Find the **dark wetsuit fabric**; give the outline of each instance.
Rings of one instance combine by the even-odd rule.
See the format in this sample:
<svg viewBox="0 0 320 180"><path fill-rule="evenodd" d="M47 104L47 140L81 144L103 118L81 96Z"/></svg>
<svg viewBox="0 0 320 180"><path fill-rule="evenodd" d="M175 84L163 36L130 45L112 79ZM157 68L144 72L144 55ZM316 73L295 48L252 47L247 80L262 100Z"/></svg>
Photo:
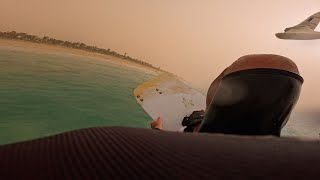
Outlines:
<svg viewBox="0 0 320 180"><path fill-rule="evenodd" d="M201 133L185 133L158 131L147 129L112 127L103 127L78 130L40 139L2 146L0 148L0 180L13 179L103 179L222 179L319 179L320 175L319 167L320 157L320 140L306 140L285 138L236 136Z"/></svg>

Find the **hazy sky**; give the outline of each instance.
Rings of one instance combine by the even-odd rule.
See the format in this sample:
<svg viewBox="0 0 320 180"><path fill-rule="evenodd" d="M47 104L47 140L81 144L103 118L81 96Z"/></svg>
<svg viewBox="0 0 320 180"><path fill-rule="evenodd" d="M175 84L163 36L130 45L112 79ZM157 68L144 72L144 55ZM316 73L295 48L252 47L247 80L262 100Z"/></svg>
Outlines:
<svg viewBox="0 0 320 180"><path fill-rule="evenodd" d="M178 75L200 87L207 89L212 80L226 67L239 57L247 54L270 53L287 56L296 62L305 81L301 97L297 109L313 109L320 110L320 79L320 40L312 41L286 41L277 39L274 34L284 30L286 27L296 25L312 14L320 11L320 0L297 1L293 0L271 0L267 1L247 0L157 0L47 0L1 0L0 11L0 31L21 31L41 36L46 35L59 39L84 42L88 44L111 49L121 53L127 52L130 56L139 58Z"/></svg>

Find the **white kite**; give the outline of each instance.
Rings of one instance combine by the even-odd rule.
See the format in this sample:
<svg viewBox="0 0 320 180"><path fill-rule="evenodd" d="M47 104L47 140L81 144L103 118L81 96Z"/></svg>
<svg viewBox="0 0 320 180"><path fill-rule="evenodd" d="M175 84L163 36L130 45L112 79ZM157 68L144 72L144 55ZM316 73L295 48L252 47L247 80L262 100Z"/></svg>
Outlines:
<svg viewBox="0 0 320 180"><path fill-rule="evenodd" d="M320 32L314 31L315 29L318 25L320 21L320 12L317 13L309 17L301 23L295 26L287 28L281 33L277 33L276 36L277 37L280 39L299 40L307 40L320 39Z"/></svg>

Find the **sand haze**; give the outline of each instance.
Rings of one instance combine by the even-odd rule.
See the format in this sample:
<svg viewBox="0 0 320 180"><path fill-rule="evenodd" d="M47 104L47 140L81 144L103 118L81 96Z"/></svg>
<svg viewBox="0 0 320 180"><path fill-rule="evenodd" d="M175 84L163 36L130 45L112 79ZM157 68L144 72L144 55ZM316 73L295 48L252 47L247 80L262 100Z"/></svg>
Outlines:
<svg viewBox="0 0 320 180"><path fill-rule="evenodd" d="M46 35L59 39L83 42L104 48L108 48L143 60L156 66L174 73L202 88L207 89L211 82L226 67L242 55L266 53L283 55L295 61L301 74L305 80L300 100L296 109L301 111L313 109L319 111L320 99L316 98L320 89L319 83L320 73L320 40L310 41L286 41L277 39L274 34L282 31L287 27L295 25L314 13L319 11L320 1L316 0L311 0L307 2L287 0L279 1L275 0L263 1L245 0L241 1L221 0L205 0L201 1L181 0L172 1L168 0L159 1L141 0L132 1L126 0L96 0L86 1L82 0L54 1L32 0L27 1L19 0L2 0L0 10L0 31L13 31L24 32L41 36Z"/></svg>

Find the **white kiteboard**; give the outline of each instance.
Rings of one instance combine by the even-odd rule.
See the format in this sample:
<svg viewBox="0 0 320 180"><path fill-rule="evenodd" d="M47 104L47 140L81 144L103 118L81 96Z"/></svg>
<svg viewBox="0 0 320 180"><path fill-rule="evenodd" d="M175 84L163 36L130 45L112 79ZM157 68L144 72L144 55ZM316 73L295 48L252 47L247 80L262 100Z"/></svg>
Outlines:
<svg viewBox="0 0 320 180"><path fill-rule="evenodd" d="M170 131L177 131L183 127L182 122L183 118L190 115L194 111L205 110L205 96L199 92L192 88L188 86L185 82L177 77L168 73L164 73L151 80L147 82L140 84L134 91L134 96L138 102L142 107L150 116L154 120L160 117L163 121L163 129Z"/></svg>

